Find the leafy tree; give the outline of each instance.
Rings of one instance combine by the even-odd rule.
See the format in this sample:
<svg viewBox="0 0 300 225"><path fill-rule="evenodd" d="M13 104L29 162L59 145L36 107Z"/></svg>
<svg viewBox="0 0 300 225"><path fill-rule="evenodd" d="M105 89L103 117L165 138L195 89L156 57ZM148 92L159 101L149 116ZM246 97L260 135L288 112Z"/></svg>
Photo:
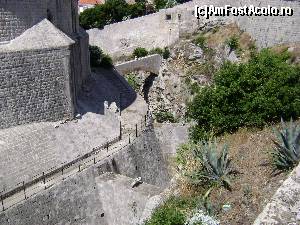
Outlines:
<svg viewBox="0 0 300 225"><path fill-rule="evenodd" d="M107 22L109 23L113 23L122 21L124 17L128 16L129 12L129 6L125 0L107 0L104 5L106 9L106 14L108 15L108 19L109 18Z"/></svg>
<svg viewBox="0 0 300 225"><path fill-rule="evenodd" d="M146 0L139 0L134 4L129 4L124 0L108 0L103 4L97 5L93 8L88 9L82 12L79 17L80 25L85 29L98 28L102 29L106 25L117 22L119 22L127 18L134 18L148 14L154 12L152 4L147 4Z"/></svg>
<svg viewBox="0 0 300 225"><path fill-rule="evenodd" d="M168 0L154 0L154 6L156 11L160 11L158 10L166 8L166 3L167 5Z"/></svg>
<svg viewBox="0 0 300 225"><path fill-rule="evenodd" d="M106 25L108 24L108 20L109 20L106 10L105 4L101 5L97 5L93 8L87 9L81 13L79 17L80 25L85 29L98 28L102 28Z"/></svg>

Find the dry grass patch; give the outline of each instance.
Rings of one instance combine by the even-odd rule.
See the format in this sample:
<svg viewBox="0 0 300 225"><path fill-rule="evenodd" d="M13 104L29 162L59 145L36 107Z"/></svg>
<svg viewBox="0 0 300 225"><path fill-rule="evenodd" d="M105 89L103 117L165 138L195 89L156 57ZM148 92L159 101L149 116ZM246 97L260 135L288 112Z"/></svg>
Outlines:
<svg viewBox="0 0 300 225"><path fill-rule="evenodd" d="M231 209L226 212L220 209L219 213L219 218L222 224L227 225L244 224L242 225L252 224L258 215L263 209L275 192L286 178L287 174L282 173L274 177L273 168L270 164L271 158L270 154L269 154L273 147L272 139L275 139L271 126L262 130L254 131L250 131L246 129L240 129L237 133L223 136L220 142L225 142L229 144L230 150L230 156L232 159L232 165L241 173L232 179L232 191L230 192L222 188L214 191L212 194L212 203L220 207L225 204L231 205Z"/></svg>

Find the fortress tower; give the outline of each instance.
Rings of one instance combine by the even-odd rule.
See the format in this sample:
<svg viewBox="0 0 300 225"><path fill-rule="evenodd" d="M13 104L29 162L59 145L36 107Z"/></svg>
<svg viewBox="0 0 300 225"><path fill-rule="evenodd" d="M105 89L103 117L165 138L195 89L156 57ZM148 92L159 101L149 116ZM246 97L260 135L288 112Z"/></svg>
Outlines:
<svg viewBox="0 0 300 225"><path fill-rule="evenodd" d="M55 121L67 118L73 117L76 110L76 100L85 79L90 74L88 44L88 36L84 30L79 27L78 16L78 0L0 0L0 129L32 122L47 121Z"/></svg>

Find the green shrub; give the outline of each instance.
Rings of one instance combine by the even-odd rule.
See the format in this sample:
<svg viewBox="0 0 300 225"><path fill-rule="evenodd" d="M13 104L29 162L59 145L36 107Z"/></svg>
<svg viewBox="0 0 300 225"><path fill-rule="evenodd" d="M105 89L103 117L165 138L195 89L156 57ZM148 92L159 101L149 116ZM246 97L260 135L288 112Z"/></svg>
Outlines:
<svg viewBox="0 0 300 225"><path fill-rule="evenodd" d="M136 91L138 91L140 88L141 84L139 83L137 78L135 74L129 73L131 74L127 74L125 77L130 86Z"/></svg>
<svg viewBox="0 0 300 225"><path fill-rule="evenodd" d="M153 214L150 220L145 223L145 225L184 225L185 221L185 217L183 213L178 210L174 209L170 207L163 207L158 209L153 213Z"/></svg>
<svg viewBox="0 0 300 225"><path fill-rule="evenodd" d="M162 56L164 59L168 59L170 57L170 53L169 49L165 47L163 52Z"/></svg>
<svg viewBox="0 0 300 225"><path fill-rule="evenodd" d="M244 64L225 63L213 78L214 85L202 88L188 105L187 116L195 121L197 125L192 128L191 133L192 138L196 141L209 136L208 132L217 135L227 132L232 132L243 126L250 127L261 127L270 122L280 121L281 116L285 119L290 118L297 118L300 114L300 67L286 63L289 57L288 53L278 54L266 49L251 58L249 62Z"/></svg>
<svg viewBox="0 0 300 225"><path fill-rule="evenodd" d="M195 157L202 165L201 169L192 173L191 178L193 183L197 184L210 183L213 185L222 186L230 190L231 186L229 176L235 172L230 165L230 161L232 161L228 159L228 146L223 144L220 154L218 152L217 145L216 141L212 142L212 141L207 142L205 141L198 144L196 148L194 148L194 153Z"/></svg>
<svg viewBox="0 0 300 225"><path fill-rule="evenodd" d="M204 35L203 34L199 34L201 35L198 35L194 41L194 43L202 49L204 50L206 47L206 39Z"/></svg>
<svg viewBox="0 0 300 225"><path fill-rule="evenodd" d="M112 67L113 63L111 57L108 55L103 53L103 52L99 47L95 46L89 46L90 56L90 61L91 67L101 67L108 68Z"/></svg>
<svg viewBox="0 0 300 225"><path fill-rule="evenodd" d="M163 49L159 48L155 48L149 51L149 54L157 54L161 55L164 59L168 59L170 56L170 52L168 48L166 47Z"/></svg>
<svg viewBox="0 0 300 225"><path fill-rule="evenodd" d="M232 52L233 49L234 50L238 49L239 47L239 39L238 37L234 35L235 36L230 37L226 42L226 43Z"/></svg>
<svg viewBox="0 0 300 225"><path fill-rule="evenodd" d="M100 65L103 53L101 49L99 47L95 46L89 46L90 56L90 61L91 67L98 67Z"/></svg>
<svg viewBox="0 0 300 225"><path fill-rule="evenodd" d="M133 55L133 56L138 58L147 56L148 55L148 51L144 48L139 47L135 49L134 48Z"/></svg>
<svg viewBox="0 0 300 225"><path fill-rule="evenodd" d="M158 11L161 9L162 9L166 8L167 0L154 0L153 4L154 3L155 10Z"/></svg>
<svg viewBox="0 0 300 225"><path fill-rule="evenodd" d="M198 204L198 199L193 197L176 197L172 196L174 197L169 198L164 204L156 209L152 215L152 217L144 224L147 225L184 225L186 220L186 215L192 211Z"/></svg>
<svg viewBox="0 0 300 225"><path fill-rule="evenodd" d="M174 123L176 122L176 120L173 115L173 114L165 110L161 110L161 111L154 113L156 121L159 123L167 122Z"/></svg>
<svg viewBox="0 0 300 225"><path fill-rule="evenodd" d="M273 157L273 164L277 169L282 170L288 170L293 168L299 164L300 160L300 127L298 126L291 120L289 128L282 120L282 127L281 131L275 130L277 135L277 140L273 141L276 147L272 153Z"/></svg>
<svg viewBox="0 0 300 225"><path fill-rule="evenodd" d="M158 47L157 48L151 49L149 52L149 54L157 54L162 55L164 51L164 50Z"/></svg>
<svg viewBox="0 0 300 225"><path fill-rule="evenodd" d="M100 67L107 68L111 68L113 66L113 62L111 57L107 54L103 54L102 57L101 64L100 62Z"/></svg>

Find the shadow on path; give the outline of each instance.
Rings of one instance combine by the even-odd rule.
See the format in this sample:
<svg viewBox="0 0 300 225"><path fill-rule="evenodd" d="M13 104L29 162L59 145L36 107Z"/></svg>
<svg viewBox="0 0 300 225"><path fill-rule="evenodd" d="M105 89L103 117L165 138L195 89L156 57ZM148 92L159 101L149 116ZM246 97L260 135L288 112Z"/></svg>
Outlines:
<svg viewBox="0 0 300 225"><path fill-rule="evenodd" d="M118 71L114 68L110 69L99 68L95 69L90 78L86 83L81 94L78 99L77 104L77 109L80 114L86 114L87 112L91 112L104 115L104 102L107 101L108 105L114 102L116 103L117 107L123 110L130 106L137 98L137 93L132 89L123 76L118 73Z"/></svg>

